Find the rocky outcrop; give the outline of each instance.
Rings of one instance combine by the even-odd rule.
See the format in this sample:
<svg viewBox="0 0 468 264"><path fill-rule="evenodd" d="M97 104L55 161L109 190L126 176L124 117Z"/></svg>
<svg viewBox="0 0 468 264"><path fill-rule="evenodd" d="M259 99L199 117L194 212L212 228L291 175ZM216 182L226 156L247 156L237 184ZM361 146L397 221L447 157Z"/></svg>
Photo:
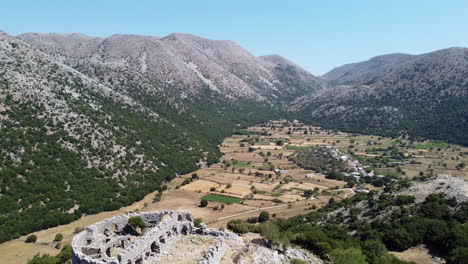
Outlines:
<svg viewBox="0 0 468 264"><path fill-rule="evenodd" d="M405 195L411 195L416 197L415 203L420 203L424 201L428 195L435 193L443 193L446 197L451 198L455 198L459 204L468 201L468 182L465 180L455 176L445 175L440 175L438 176L423 182L418 182L416 183L408 189L401 192L398 194Z"/></svg>

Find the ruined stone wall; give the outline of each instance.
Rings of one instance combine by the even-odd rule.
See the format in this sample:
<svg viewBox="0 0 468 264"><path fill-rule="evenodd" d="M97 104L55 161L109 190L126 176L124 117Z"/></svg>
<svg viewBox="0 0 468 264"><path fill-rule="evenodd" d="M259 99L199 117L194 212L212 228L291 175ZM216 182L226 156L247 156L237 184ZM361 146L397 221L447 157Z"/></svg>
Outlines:
<svg viewBox="0 0 468 264"><path fill-rule="evenodd" d="M208 229L204 224L197 228L194 227L192 214L184 210L178 211L151 212L138 214L130 214L113 217L97 223L88 227L82 232L76 235L72 242L74 264L135 264L144 263L146 259L150 258L162 252L167 245L173 240L182 235L195 234L211 236L217 237L215 244L207 251L200 264L211 264L218 263L225 253L228 247L224 239L233 239L242 243L242 239L233 233ZM127 233L129 228L128 221L132 216L140 216L144 221L148 227L141 236Z"/></svg>
<svg viewBox="0 0 468 264"><path fill-rule="evenodd" d="M219 237L215 243L209 250L209 251L205 253L203 260L202 260L197 264L215 264L219 263L227 250L228 246L225 241L224 237Z"/></svg>

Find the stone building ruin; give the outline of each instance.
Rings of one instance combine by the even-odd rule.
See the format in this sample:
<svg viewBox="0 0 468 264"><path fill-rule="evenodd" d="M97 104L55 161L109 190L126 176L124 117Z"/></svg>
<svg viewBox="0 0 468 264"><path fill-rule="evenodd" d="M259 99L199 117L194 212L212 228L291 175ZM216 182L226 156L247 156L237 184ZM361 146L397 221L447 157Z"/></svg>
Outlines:
<svg viewBox="0 0 468 264"><path fill-rule="evenodd" d="M139 214L133 213L113 217L89 226L83 231L74 237L72 243L73 255L72 264L146 264L185 263L212 264L228 263L233 264L259 263L288 264L294 259L299 259L312 264L323 264L323 262L305 250L290 248L285 252L281 252L266 247L253 241L230 232L207 228L205 224L195 227L192 214L184 210L178 211L148 212ZM130 217L139 216L146 225L145 229L134 228L129 222ZM250 233L250 237L255 236L255 240L264 240L259 235Z"/></svg>
<svg viewBox="0 0 468 264"><path fill-rule="evenodd" d="M170 243L178 237L192 234L203 236L210 236L214 238L214 242L210 248L206 251L202 258L198 263L203 264L219 263L227 248L226 239L241 241L241 238L234 234L229 232L207 229L203 224L198 228L194 227L192 214L184 210L179 211L174 211L152 212L137 214L129 214L110 218L87 227L84 231L75 236L72 242L74 264L133 264L158 263L156 258L159 254L163 253ZM138 234L128 223L129 219L134 216L140 216L148 226L142 234Z"/></svg>

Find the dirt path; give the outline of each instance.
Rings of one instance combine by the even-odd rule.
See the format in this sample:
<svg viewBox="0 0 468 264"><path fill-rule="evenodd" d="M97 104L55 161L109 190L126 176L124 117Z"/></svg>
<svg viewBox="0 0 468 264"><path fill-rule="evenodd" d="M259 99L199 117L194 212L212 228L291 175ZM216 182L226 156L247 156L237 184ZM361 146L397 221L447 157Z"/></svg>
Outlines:
<svg viewBox="0 0 468 264"><path fill-rule="evenodd" d="M258 208L251 210L235 214L222 217L216 219L211 221L206 222L206 224L210 224L219 221L246 214L249 214L254 212L277 208L287 206L287 204L281 204L283 205L279 205L267 207Z"/></svg>
<svg viewBox="0 0 468 264"><path fill-rule="evenodd" d="M349 198L347 197L350 195L354 195L355 193L355 191L353 189L349 188L342 188L344 189L329 190L332 192L347 191L349 191L343 195L343 199Z"/></svg>

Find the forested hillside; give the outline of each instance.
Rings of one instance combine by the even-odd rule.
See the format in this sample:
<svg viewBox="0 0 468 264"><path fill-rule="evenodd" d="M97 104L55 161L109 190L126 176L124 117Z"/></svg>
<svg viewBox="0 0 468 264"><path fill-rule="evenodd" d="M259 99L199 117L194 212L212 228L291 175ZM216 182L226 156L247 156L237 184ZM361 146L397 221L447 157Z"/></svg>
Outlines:
<svg viewBox="0 0 468 264"><path fill-rule="evenodd" d="M460 180L454 181L443 179L445 186L431 194L416 193L402 194L402 190L406 190L410 183L403 181L394 182L386 187L384 192L372 191L366 194L362 193L341 201L330 200L329 204L318 210L302 215L287 219L281 219L257 225L238 220L233 220L228 223L228 227L237 233L258 232L264 235L270 242L273 247L280 248L284 245L292 244L308 249L323 259L331 261L336 264L347 264L351 263L372 264L409 263L399 260L387 251L403 251L422 243L428 246L433 254L446 258L449 264L466 263L466 257L468 253L468 230L467 218L468 206L465 193L455 193L450 189L455 187L452 183L461 184L467 184ZM441 182L437 179L422 178L411 184L418 185L430 185L432 181ZM425 195L420 202L415 196ZM464 199L456 199L457 196Z"/></svg>
<svg viewBox="0 0 468 264"><path fill-rule="evenodd" d="M217 144L237 126L258 122L272 117L271 111L262 111L258 104L246 100L235 106L215 101L216 95L206 94L206 100L215 100L210 104L197 104L188 100L180 100L176 106L167 98L136 89L124 95L116 89L111 89L66 66L53 62L48 56L29 47L21 41L2 33L0 37L1 73L0 94L0 142L2 147L0 154L0 208L3 213L0 217L0 242L41 229L69 222L83 215L116 209L140 199L148 193L161 187L162 182L196 169L199 163L214 163L219 156Z"/></svg>
<svg viewBox="0 0 468 264"><path fill-rule="evenodd" d="M341 85L328 89L323 89L308 96L298 98L291 108L292 116L333 129L396 137L401 136L409 136L414 139L428 138L448 141L467 145L468 117L468 54L467 48L452 48L415 56L384 71L377 69L372 74L377 76L363 83L348 85ZM344 81L349 82L359 81L367 72L360 74L352 73L357 79Z"/></svg>

